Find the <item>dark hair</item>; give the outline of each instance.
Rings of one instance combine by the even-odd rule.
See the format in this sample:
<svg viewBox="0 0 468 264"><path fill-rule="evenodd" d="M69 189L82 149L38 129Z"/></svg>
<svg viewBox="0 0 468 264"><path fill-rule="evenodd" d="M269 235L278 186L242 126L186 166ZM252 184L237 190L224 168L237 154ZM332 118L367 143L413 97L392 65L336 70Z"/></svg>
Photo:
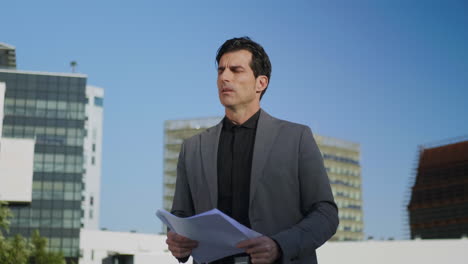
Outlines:
<svg viewBox="0 0 468 264"><path fill-rule="evenodd" d="M269 82L270 79L272 67L268 56L262 46L257 43L253 41L248 37L241 37L227 40L217 51L216 60L218 65L222 56L226 53L242 50L246 50L252 53L252 59L250 63L250 66L253 71L255 78L261 75L267 76ZM262 92L260 99L262 98L268 87L268 85Z"/></svg>

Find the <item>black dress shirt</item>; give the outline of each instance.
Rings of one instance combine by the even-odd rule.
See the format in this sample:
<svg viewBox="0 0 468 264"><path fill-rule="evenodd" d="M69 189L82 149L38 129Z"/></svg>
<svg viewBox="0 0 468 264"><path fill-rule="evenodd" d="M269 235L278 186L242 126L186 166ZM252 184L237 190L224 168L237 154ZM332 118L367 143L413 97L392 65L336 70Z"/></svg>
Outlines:
<svg viewBox="0 0 468 264"><path fill-rule="evenodd" d="M221 132L218 150L217 168L218 178L218 209L230 216L245 226L250 227L250 223L248 214L249 208L250 181L251 175L252 161L255 137L260 110L241 125L236 125L230 121L226 116L223 120L223 127Z"/></svg>

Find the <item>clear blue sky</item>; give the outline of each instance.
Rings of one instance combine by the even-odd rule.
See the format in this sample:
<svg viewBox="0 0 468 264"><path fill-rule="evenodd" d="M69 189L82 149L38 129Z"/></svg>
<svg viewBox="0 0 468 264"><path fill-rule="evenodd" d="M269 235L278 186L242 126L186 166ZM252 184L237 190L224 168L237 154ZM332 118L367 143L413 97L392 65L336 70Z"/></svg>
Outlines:
<svg viewBox="0 0 468 264"><path fill-rule="evenodd" d="M443 1L324 1L5 1L1 6L0 41L17 47L18 69L57 72L70 72L69 62L73 60L78 62L77 72L88 74L88 84L105 87L105 117L104 128L101 226L113 230L148 232L160 232L160 224L154 213L162 204L163 120L223 115L223 108L218 102L216 88L215 51L226 39L238 36L249 36L263 45L271 58L273 69L270 86L262 101L263 107L274 116L309 125L316 133L361 143L365 231L367 237L404 239L404 198L417 156L418 145L468 134L468 1Z"/></svg>

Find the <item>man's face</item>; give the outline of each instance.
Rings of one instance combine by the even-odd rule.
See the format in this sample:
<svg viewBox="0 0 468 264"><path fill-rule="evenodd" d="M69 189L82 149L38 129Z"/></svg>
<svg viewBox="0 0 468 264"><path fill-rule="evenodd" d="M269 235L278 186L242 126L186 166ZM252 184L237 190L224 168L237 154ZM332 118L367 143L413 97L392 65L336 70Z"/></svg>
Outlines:
<svg viewBox="0 0 468 264"><path fill-rule="evenodd" d="M219 62L217 83L220 102L226 107L231 108L248 107L256 104L260 97L260 93L264 89L259 78L255 78L253 71L250 66L252 55L250 51L242 50L226 53L222 56Z"/></svg>

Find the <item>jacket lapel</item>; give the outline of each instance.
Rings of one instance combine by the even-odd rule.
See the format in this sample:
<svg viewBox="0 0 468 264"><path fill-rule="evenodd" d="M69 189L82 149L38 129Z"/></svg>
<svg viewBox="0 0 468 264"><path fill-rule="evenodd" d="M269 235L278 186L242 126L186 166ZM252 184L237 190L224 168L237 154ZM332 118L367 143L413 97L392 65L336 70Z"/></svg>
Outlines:
<svg viewBox="0 0 468 264"><path fill-rule="evenodd" d="M217 156L219 139L222 128L222 121L219 124L212 128L201 136L201 156L204 173L205 178L207 183L210 195L213 208L217 207L218 187L217 180L218 182L217 171Z"/></svg>
<svg viewBox="0 0 468 264"><path fill-rule="evenodd" d="M251 178L250 185L250 195L249 208L252 208L252 203L255 193L259 181L263 175L263 170L273 145L275 139L278 133L278 126L275 125L275 119L268 114L262 109L260 115L258 122L255 140L252 162Z"/></svg>

